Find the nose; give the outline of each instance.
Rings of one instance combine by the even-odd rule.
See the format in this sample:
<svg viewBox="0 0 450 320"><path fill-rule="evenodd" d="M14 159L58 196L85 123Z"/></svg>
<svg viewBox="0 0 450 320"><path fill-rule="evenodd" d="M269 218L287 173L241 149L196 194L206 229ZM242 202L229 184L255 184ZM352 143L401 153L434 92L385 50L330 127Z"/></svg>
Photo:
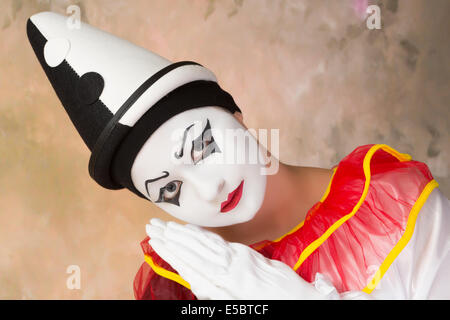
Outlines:
<svg viewBox="0 0 450 320"><path fill-rule="evenodd" d="M221 194L225 185L225 180L221 177L210 173L212 172L205 172L186 170L184 173L184 177L187 182L194 187L200 198L210 202L216 201Z"/></svg>

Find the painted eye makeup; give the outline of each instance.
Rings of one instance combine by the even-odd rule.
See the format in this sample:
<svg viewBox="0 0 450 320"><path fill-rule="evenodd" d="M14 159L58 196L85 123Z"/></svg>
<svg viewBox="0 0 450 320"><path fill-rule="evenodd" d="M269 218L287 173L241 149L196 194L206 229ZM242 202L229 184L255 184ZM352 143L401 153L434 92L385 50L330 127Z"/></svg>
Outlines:
<svg viewBox="0 0 450 320"><path fill-rule="evenodd" d="M206 158L212 154L217 152L220 153L221 151L215 141L212 135L211 130L209 119L207 119L207 123L201 135L192 141L191 156L194 165Z"/></svg>
<svg viewBox="0 0 450 320"><path fill-rule="evenodd" d="M156 203L159 203L164 202L173 204L179 206L179 200L182 184L183 182L179 180L174 180L164 186L164 187L160 188L159 197Z"/></svg>

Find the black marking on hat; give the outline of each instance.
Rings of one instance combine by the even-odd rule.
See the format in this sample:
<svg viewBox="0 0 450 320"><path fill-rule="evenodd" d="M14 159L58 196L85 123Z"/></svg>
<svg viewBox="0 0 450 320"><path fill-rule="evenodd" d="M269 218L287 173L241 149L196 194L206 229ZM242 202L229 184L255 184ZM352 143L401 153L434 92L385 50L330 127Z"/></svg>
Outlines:
<svg viewBox="0 0 450 320"><path fill-rule="evenodd" d="M102 76L98 73L94 72L89 72L82 75L78 81L76 91L79 99L81 103L88 105L95 103L99 98L104 88L104 80Z"/></svg>

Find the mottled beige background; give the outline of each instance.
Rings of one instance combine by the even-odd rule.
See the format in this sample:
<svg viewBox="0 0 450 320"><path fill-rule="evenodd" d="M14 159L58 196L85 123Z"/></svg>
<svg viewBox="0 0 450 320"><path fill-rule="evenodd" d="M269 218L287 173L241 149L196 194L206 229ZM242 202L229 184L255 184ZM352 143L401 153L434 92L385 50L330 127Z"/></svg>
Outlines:
<svg viewBox="0 0 450 320"><path fill-rule="evenodd" d="M251 128L281 128L281 160L292 164L330 167L359 145L369 143L386 143L427 163L446 194L450 195L449 161L450 155L449 134L450 0L374 1L382 7L382 30L368 30L353 0L329 1L233 0L107 1L38 1L0 0L0 299L88 299L133 298L132 285L134 275L143 259L138 242L145 237L144 226L151 216L166 217L164 213L127 191L109 191L96 186L87 173L89 153L61 107L27 41L25 27L27 18L38 11L51 10L63 13L69 4L78 4L82 10L82 20L155 51L171 60L195 60L205 65L216 73L223 87L231 92L242 109L247 123ZM66 267L79 264L82 274L80 290L67 290Z"/></svg>

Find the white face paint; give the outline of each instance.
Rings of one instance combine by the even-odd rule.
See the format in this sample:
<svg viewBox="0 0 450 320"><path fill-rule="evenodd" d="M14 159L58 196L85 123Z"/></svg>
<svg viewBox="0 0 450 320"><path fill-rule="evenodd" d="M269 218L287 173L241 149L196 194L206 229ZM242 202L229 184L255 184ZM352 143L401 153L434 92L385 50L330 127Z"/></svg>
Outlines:
<svg viewBox="0 0 450 320"><path fill-rule="evenodd" d="M219 107L202 107L183 112L171 118L155 131L139 151L131 170L131 177L136 188L158 206L173 216L183 221L201 226L215 227L231 225L251 220L262 205L266 186L266 176L261 173L264 166L263 155L264 150L260 147L256 140L234 117L230 112ZM247 143L242 143L244 135L247 139Z"/></svg>

